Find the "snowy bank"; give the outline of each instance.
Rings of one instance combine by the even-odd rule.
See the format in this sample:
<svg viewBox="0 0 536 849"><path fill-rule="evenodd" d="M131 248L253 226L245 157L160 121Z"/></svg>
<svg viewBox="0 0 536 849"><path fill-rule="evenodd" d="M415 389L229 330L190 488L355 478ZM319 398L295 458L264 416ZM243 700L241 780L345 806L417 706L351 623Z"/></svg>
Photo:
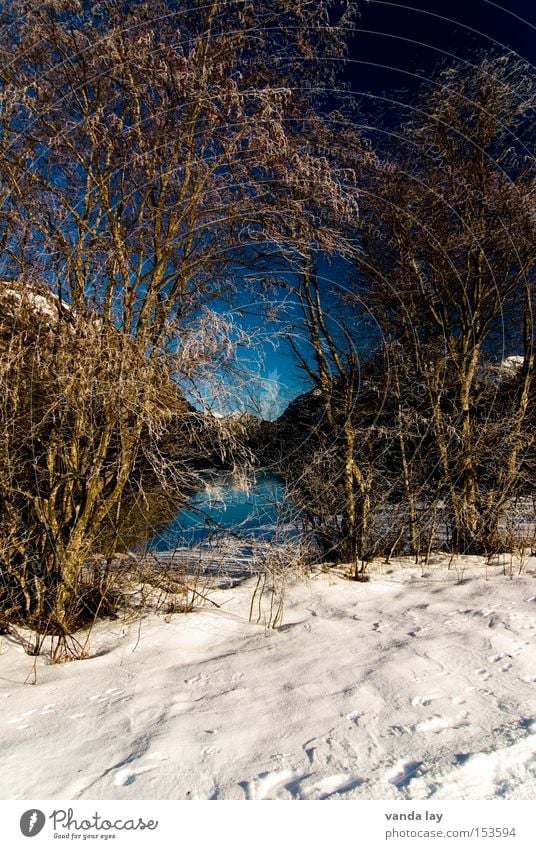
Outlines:
<svg viewBox="0 0 536 849"><path fill-rule="evenodd" d="M163 619L152 615L133 622L100 622L92 634L90 659L57 665L27 656L11 637L1 636L0 687L3 765L0 792L3 798L80 799L426 799L536 799L536 558L529 559L523 574L504 575L505 563L486 568L479 558L457 558L449 570L445 557L436 557L424 570L407 562L373 566L370 583L352 583L335 574L321 574L288 587L283 625L277 632L247 621L256 577L211 595L221 605Z"/></svg>

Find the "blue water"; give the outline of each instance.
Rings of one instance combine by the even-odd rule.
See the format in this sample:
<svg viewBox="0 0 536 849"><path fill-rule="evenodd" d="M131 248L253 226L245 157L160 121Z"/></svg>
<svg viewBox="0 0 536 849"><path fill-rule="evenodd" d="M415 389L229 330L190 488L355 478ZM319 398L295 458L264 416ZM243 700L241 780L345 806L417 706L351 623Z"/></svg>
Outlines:
<svg viewBox="0 0 536 849"><path fill-rule="evenodd" d="M154 536L148 544L149 550L161 552L210 541L216 537L231 533L245 540L254 538L273 539L282 523L286 520L289 506L285 499L285 489L280 480L272 475L260 472L247 486L238 482L229 475L221 475L212 479L206 490L197 492L171 522Z"/></svg>

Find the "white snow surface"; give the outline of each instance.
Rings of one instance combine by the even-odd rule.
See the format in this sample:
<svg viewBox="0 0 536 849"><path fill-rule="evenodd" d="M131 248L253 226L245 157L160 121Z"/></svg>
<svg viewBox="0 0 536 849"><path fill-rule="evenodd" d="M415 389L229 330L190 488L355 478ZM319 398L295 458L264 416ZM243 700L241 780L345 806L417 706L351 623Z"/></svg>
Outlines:
<svg viewBox="0 0 536 849"><path fill-rule="evenodd" d="M524 356L514 355L510 355L504 359L501 363L502 368L511 370L515 371L519 370L523 367L524 363Z"/></svg>
<svg viewBox="0 0 536 849"><path fill-rule="evenodd" d="M13 284L9 281L0 281L0 296L5 294L22 304L23 303L31 306L34 311L57 321L58 315L58 299L55 293L45 290L45 294L33 290L29 284ZM62 302L64 309L70 309L70 305L63 301Z"/></svg>
<svg viewBox="0 0 536 849"><path fill-rule="evenodd" d="M247 621L255 576L232 588L215 590L212 597L220 606L164 618L152 614L131 622L103 621L91 632L91 658L57 665L27 656L11 636L0 637L1 798L58 799L536 799L536 558L529 559L523 574L504 575L504 564L486 568L479 558L458 558L449 570L446 557L437 556L426 569L406 562L372 565L370 583L355 583L331 572L292 582L287 591L283 626L277 631Z"/></svg>

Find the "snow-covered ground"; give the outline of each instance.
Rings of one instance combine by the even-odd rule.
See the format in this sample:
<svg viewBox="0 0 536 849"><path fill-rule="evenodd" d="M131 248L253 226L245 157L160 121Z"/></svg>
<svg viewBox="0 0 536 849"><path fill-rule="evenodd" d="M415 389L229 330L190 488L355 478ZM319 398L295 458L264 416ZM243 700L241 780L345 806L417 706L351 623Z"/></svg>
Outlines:
<svg viewBox="0 0 536 849"><path fill-rule="evenodd" d="M90 659L56 665L26 656L11 637L0 637L1 756L0 795L4 798L55 799L448 799L536 799L536 558L529 559L523 575L505 576L501 565L486 569L478 558L461 558L448 570L445 557L437 557L425 571L408 563L373 566L370 583L352 583L332 573L294 582L287 590L283 626L277 631L247 621L256 577L211 595L221 605L165 619L152 615L131 623L102 622L92 632ZM268 616L267 599L260 613Z"/></svg>

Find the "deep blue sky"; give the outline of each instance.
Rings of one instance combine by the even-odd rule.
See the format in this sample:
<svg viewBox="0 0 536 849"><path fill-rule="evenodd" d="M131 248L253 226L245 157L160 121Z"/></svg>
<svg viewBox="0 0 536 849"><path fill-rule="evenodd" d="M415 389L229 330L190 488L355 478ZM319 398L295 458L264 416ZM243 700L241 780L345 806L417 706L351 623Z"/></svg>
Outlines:
<svg viewBox="0 0 536 849"><path fill-rule="evenodd" d="M531 0L411 0L363 0L358 32L351 41L351 63L346 72L353 89L378 94L384 91L417 86L419 82L411 74L429 74L440 59L449 59L449 54L470 60L480 48L509 48L532 62L536 62L536 3Z"/></svg>
<svg viewBox="0 0 536 849"><path fill-rule="evenodd" d="M365 114L376 97L386 97L404 101L428 77L439 62L457 57L471 62L480 50L494 48L508 48L531 62L536 63L536 0L405 0L401 3L390 0L361 0L361 18L351 39L350 60L345 69L345 77L352 90L358 94ZM265 386L251 385L255 395L260 397L260 412L266 417L272 418L281 412L292 398L307 388L294 366L287 346L281 345L274 350L270 344L263 344L264 362L258 370L266 379ZM272 333L272 327L252 316L249 326L267 337ZM241 406L238 393L221 402L220 411L225 412ZM341 280L340 271L336 268L324 270L326 287Z"/></svg>

